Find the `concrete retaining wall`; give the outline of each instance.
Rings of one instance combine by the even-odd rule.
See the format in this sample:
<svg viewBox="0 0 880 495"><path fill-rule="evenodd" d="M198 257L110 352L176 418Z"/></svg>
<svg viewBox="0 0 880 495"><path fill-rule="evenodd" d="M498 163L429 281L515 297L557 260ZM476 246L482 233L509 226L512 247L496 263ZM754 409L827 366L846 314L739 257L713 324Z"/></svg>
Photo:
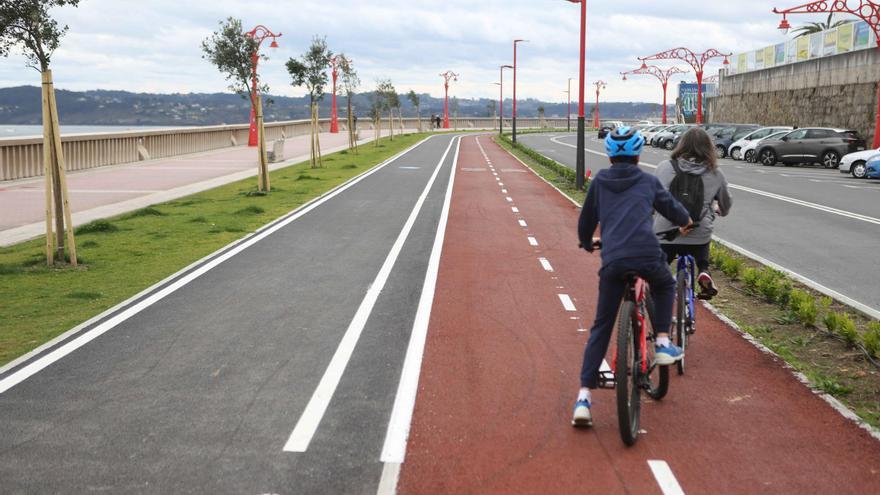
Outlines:
<svg viewBox="0 0 880 495"><path fill-rule="evenodd" d="M874 133L875 113L877 109L877 85L880 80L880 50L863 50L854 52L741 74L721 76L718 96L707 99L707 108L710 121L721 122L755 123L768 125L815 126L839 127L858 130L870 143Z"/></svg>

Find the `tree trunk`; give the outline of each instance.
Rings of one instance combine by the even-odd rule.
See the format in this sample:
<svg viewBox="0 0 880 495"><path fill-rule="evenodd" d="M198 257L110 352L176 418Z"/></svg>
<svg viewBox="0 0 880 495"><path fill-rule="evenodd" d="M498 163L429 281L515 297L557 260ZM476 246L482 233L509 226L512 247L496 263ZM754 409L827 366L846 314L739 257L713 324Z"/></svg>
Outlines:
<svg viewBox="0 0 880 495"><path fill-rule="evenodd" d="M393 108L389 110L389 125L390 137L390 141L393 141L394 134L393 129L393 119L394 117L393 112Z"/></svg>
<svg viewBox="0 0 880 495"><path fill-rule="evenodd" d="M264 120L261 95L255 94L255 116L258 134L258 190L264 192L270 192L270 183L268 167L268 161L265 135Z"/></svg>
<svg viewBox="0 0 880 495"><path fill-rule="evenodd" d="M317 163L317 167L323 167L319 136L320 132L319 111L318 105L316 102L314 105L313 123L314 135L314 146Z"/></svg>
<svg viewBox="0 0 880 495"><path fill-rule="evenodd" d="M51 138L49 143L44 142L44 148L48 147L48 150L44 149L44 165L47 160L52 171L52 177L47 177L46 181L51 181L52 193L47 192L47 204L50 196L54 201L54 212L56 227L56 245L54 261L64 262L64 235L66 223L66 238L70 262L75 268L78 264L71 212L69 202L69 197L66 179L64 157L61 139L57 109L51 71L46 69L42 74L42 82L46 101L48 105L48 111L44 111L44 116L48 115L50 129L46 130L47 122L44 121L44 139L48 134ZM52 236L51 232L47 232L47 236ZM47 214L47 223L50 223L49 219ZM46 160L46 153L50 155ZM46 241L48 246L51 241Z"/></svg>
<svg viewBox="0 0 880 495"><path fill-rule="evenodd" d="M417 128L419 133L423 132L422 131L422 126L420 116L420 106L417 106Z"/></svg>

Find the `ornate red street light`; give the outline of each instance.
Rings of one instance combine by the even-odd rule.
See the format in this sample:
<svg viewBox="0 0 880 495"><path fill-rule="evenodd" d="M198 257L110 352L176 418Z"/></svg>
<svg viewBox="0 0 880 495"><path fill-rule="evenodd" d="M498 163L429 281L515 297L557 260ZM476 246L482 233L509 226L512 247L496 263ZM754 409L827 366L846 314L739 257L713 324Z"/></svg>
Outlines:
<svg viewBox="0 0 880 495"><path fill-rule="evenodd" d="M439 75L444 78L445 99L444 104L444 113L443 128L448 129L449 127L448 99L448 95L449 81L457 81L459 76L450 70Z"/></svg>
<svg viewBox="0 0 880 495"><path fill-rule="evenodd" d="M334 56L330 59L332 82L332 94L331 117L330 133L339 133L338 125L337 106L337 95L336 86L338 74L337 68L338 60L338 56Z"/></svg>
<svg viewBox="0 0 880 495"><path fill-rule="evenodd" d="M278 48L276 38L282 36L282 33L274 34L269 29L262 25L258 25L253 29L244 34L248 37L254 39L257 43L256 49L252 55L252 65L253 69L252 80L252 93L256 95L258 87L257 67L259 59L259 52L262 42L267 39L272 38L270 48ZM256 102L253 98L250 117L250 128L248 146L255 147L258 143L258 134L256 122Z"/></svg>
<svg viewBox="0 0 880 495"><path fill-rule="evenodd" d="M579 190L583 189L585 178L585 115L584 111L585 91L585 60L586 20L586 0L567 0L568 2L580 4L580 49L579 88L578 119L576 159L576 188Z"/></svg>
<svg viewBox="0 0 880 495"><path fill-rule="evenodd" d="M851 8L846 0L820 0L782 10L774 8L773 13L781 14L783 18L778 28L785 33L791 28L786 17L789 14L836 13L846 13L854 15L865 21L874 32L880 49L880 4L867 0L860 0L857 7ZM877 95L878 107L875 117L875 123L873 143L874 148L880 147L880 84L878 84Z"/></svg>
<svg viewBox="0 0 880 495"><path fill-rule="evenodd" d="M607 84L603 81L600 80L593 83L596 87L596 103L594 115L594 127L598 128L600 123L600 118L599 103L600 91L606 88Z"/></svg>
<svg viewBox="0 0 880 495"><path fill-rule="evenodd" d="M639 60L643 61L642 69L648 68L645 61L650 60L659 60L678 59L686 62L694 69L697 79L697 112L696 123L700 125L703 121L702 108L702 89L704 68L707 62L713 58L720 57L724 58L723 65L729 65L728 57L732 54L724 54L714 49L710 49L702 53L695 53L689 49L684 47L680 47L652 55L647 57L639 57Z"/></svg>
<svg viewBox="0 0 880 495"><path fill-rule="evenodd" d="M517 115L516 111L517 107L516 88L517 51L517 44L521 42L528 42L528 40L520 39L515 39L513 42L513 98L512 125L512 139L515 144L517 140L516 131L516 119Z"/></svg>
<svg viewBox="0 0 880 495"><path fill-rule="evenodd" d="M499 122L499 134L503 133L503 70L506 68L513 69L513 65L501 65L499 70L500 74L500 81L499 85L500 87L499 110L500 119Z"/></svg>
<svg viewBox="0 0 880 495"><path fill-rule="evenodd" d="M643 67L633 70L621 73L625 82L628 74L639 75L651 75L655 77L661 82L663 94L662 124L667 124L667 90L669 78L675 74L681 74L689 72L673 67L664 70L656 66L648 66L643 63Z"/></svg>

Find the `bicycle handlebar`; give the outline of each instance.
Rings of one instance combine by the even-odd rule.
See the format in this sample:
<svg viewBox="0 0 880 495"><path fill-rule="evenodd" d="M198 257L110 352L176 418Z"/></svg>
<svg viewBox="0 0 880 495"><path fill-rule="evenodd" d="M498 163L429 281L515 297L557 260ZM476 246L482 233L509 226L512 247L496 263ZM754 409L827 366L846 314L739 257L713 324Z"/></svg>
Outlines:
<svg viewBox="0 0 880 495"><path fill-rule="evenodd" d="M681 233L679 228L670 229L670 230L654 233L659 238L668 241L672 241L679 237ZM598 238L594 238L592 242L592 249L602 249L602 241ZM694 223L686 228L688 232L699 226L699 223ZM585 249L584 244L580 243L578 248Z"/></svg>

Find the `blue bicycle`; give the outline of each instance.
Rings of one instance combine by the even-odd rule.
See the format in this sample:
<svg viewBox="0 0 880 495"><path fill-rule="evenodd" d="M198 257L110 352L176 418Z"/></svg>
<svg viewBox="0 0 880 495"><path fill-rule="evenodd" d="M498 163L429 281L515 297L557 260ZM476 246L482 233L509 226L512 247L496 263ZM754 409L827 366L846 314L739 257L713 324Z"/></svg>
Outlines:
<svg viewBox="0 0 880 495"><path fill-rule="evenodd" d="M676 283L676 307L675 330L672 340L679 347L686 350L689 335L694 333L696 324L695 313L695 296L694 289L696 278L696 261L691 255L677 256ZM683 375L685 370L685 357L677 362L678 375Z"/></svg>

